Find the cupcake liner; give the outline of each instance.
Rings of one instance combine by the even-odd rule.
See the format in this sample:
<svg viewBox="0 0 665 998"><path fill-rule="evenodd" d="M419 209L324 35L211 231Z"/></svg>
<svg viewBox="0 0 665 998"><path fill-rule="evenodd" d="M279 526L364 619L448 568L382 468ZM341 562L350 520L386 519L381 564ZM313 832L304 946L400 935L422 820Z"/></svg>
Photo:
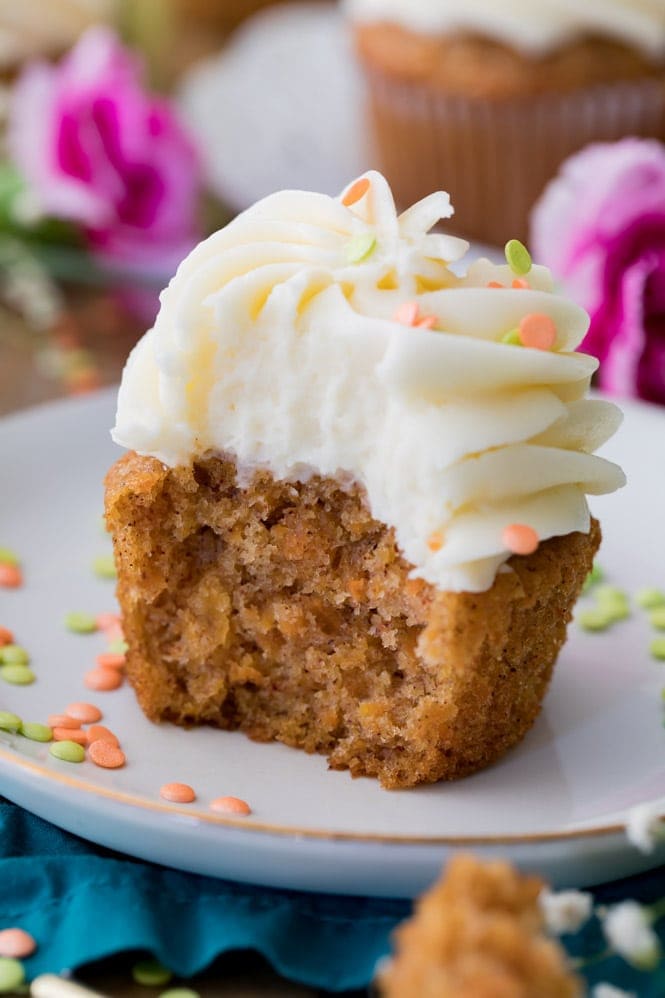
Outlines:
<svg viewBox="0 0 665 998"><path fill-rule="evenodd" d="M513 237L527 237L529 211L567 156L592 142L617 140L627 135L662 138L665 132L665 89L661 81L651 78L609 84L563 94L552 94L490 100L447 95L389 77L371 67L367 67L371 116L379 168L386 174L399 205L404 208L438 188L454 192L455 213L451 227L468 238L498 245Z"/></svg>

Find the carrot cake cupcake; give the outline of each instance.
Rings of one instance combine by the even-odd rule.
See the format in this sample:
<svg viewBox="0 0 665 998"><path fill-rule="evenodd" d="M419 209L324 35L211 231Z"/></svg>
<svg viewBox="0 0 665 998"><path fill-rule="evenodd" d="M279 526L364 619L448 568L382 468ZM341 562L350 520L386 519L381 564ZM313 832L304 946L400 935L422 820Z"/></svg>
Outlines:
<svg viewBox="0 0 665 998"><path fill-rule="evenodd" d="M469 249L465 241L429 230L453 213L447 193L435 193L399 216L386 180L372 171L352 184L339 198L289 191L267 197L194 249L163 294L157 322L131 353L123 377L113 438L131 450L108 472L105 516L114 541L130 679L148 717L183 724L207 723L326 754L332 767L377 777L389 788L462 776L489 764L522 738L538 714L568 622L599 542L599 526L590 516L585 494L611 493L625 481L619 468L591 453L615 431L621 416L611 403L584 398L597 360L575 352L588 326L585 312L553 291L551 277L516 243L509 248L510 266L477 260L461 278L451 268Z"/></svg>
<svg viewBox="0 0 665 998"><path fill-rule="evenodd" d="M591 141L618 139L626 135L663 138L665 134L665 0L598 0L576 3L565 0L502 0L345 0L360 59L366 73L379 160L402 207L442 185L456 192L456 226L465 236L501 245L509 236L526 234L529 210L562 162Z"/></svg>

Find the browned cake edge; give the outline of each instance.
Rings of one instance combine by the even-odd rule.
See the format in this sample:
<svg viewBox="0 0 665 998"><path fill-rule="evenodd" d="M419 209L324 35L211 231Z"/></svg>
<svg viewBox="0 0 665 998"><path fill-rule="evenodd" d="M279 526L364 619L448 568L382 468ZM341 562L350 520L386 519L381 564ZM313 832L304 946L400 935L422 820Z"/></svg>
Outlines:
<svg viewBox="0 0 665 998"><path fill-rule="evenodd" d="M186 724L207 723L326 754L333 768L348 768L354 776L376 776L391 789L459 777L490 764L523 738L538 714L575 603L601 540L596 520L589 534L576 533L544 542L532 556L513 558L487 593L441 593L425 582L408 579L410 568L397 549L393 532L370 517L361 489L316 476L305 484L277 482L267 473L259 473L246 488L238 487L232 461L212 456L190 468L167 469L159 461L129 453L110 469L106 483L106 518L113 537L118 574L118 593L128 645L127 675L148 718Z"/></svg>

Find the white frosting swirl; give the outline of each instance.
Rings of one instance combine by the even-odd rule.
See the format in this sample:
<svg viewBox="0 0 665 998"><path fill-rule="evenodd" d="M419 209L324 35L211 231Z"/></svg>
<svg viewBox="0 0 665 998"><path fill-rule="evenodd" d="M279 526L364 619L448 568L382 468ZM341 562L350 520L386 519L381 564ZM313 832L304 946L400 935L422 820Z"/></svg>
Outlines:
<svg viewBox="0 0 665 998"><path fill-rule="evenodd" d="M464 241L428 230L453 213L447 193L435 193L398 217L390 190L381 174L368 173L369 192L351 208L328 196L286 191L264 199L200 245L186 259L162 296L158 320L130 355L120 389L114 440L174 467L211 451L231 453L243 469L266 467L279 479L302 479L312 473L350 478L365 487L372 515L395 529L397 543L416 574L442 589L479 591L489 588L500 565L510 556L501 537L506 525L530 524L542 539L590 529L586 493L606 493L624 484L621 469L591 454L616 429L621 416L611 403L583 399L597 361L575 351L589 322L583 310L553 293L549 271L536 266L529 274L530 289L512 289L510 268L480 260L461 278L448 268L469 249ZM500 342L527 313L547 313L557 325L557 342L550 352ZM420 316L436 316L436 329L408 327L393 317L405 302L418 302ZM490 279L508 287L488 289ZM432 551L434 534L443 542Z"/></svg>
<svg viewBox="0 0 665 998"><path fill-rule="evenodd" d="M459 0L345 0L346 10L355 21L393 22L417 32L432 33L471 32L484 35L531 55L543 54L581 36L592 34L612 38L633 46L648 56L657 59L665 55L665 0Z"/></svg>

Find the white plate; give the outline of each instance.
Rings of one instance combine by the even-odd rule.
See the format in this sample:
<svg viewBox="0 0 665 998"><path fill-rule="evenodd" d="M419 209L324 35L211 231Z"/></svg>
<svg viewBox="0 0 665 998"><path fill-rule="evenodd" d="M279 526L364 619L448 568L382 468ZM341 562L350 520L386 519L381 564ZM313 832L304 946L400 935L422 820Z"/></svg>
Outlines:
<svg viewBox="0 0 665 998"><path fill-rule="evenodd" d="M26 585L18 591L0 590L0 619L31 652L38 681L27 688L0 683L0 707L37 722L77 699L93 700L103 708L105 722L120 734L129 759L126 769L114 772L53 760L46 746L3 734L0 739L0 792L48 820L92 840L141 857L191 871L276 886L372 895L412 896L433 879L450 849L462 845L486 855L504 855L561 883L583 885L635 872L664 861L664 852L643 856L628 844L620 827L630 807L644 801L665 802L665 738L662 700L663 668L648 657L650 630L642 612L604 635L588 635L573 626L542 715L524 742L495 767L463 781L402 792L384 792L374 781L327 770L325 760L277 745L254 744L241 735L206 729L189 732L145 721L129 688L92 696L82 685L82 675L105 645L101 635L75 636L63 628L63 614L73 609L97 612L114 608L112 584L93 578L90 561L111 546L99 527L103 474L119 453L109 439L114 394L34 409L1 421L0 543L15 547L24 559ZM628 589L664 583L665 411L630 403L624 428L606 452L625 465L631 484L622 493L595 503L606 532L601 561L612 579ZM254 814L245 820L227 820L207 810L210 799L224 793L249 800ZM191 806L171 806L158 798L159 785L174 779L192 784L199 796Z"/></svg>

